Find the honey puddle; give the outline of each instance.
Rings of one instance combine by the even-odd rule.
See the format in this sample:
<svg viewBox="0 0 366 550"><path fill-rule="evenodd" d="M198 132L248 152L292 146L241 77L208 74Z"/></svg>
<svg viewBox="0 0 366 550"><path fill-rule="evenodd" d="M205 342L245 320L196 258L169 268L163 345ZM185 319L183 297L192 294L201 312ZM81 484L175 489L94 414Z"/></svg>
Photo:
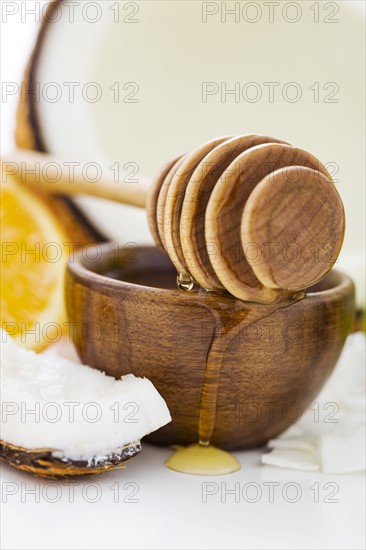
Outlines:
<svg viewBox="0 0 366 550"><path fill-rule="evenodd" d="M215 320L215 326L206 361L205 373L201 397L200 410L198 425L198 443L177 449L169 458L166 463L167 467L175 471L188 474L209 475L220 475L232 473L240 469L240 464L233 455L210 444L215 425L216 417L217 399L221 370L226 351L234 337L238 337L242 331L246 329L252 324L270 315L280 308L287 307L306 295L299 292L295 297L273 304L248 304L229 295L209 293L207 303L197 302L197 304L209 310Z"/></svg>
<svg viewBox="0 0 366 550"><path fill-rule="evenodd" d="M222 475L232 473L240 469L240 464L236 458L230 453L210 445L205 446L201 444L197 443L179 449L173 453L166 463L167 467L178 472L182 473L200 475Z"/></svg>

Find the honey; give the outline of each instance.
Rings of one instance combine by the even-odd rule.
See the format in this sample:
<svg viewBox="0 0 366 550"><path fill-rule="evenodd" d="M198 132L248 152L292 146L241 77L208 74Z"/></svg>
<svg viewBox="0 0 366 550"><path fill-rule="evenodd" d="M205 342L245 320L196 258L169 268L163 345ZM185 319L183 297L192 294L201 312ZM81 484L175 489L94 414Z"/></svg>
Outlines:
<svg viewBox="0 0 366 550"><path fill-rule="evenodd" d="M193 296L205 293L206 300L197 300L196 305L207 309L214 320L214 328L208 350L201 396L197 435L197 443L184 447L179 447L167 460L166 465L169 469L186 474L207 475L222 475L232 473L240 469L240 463L232 454L211 444L211 440L214 439L214 430L216 422L217 402L221 371L226 351L235 337L239 337L249 326L268 316L272 315L277 309L290 306L294 301L303 299L305 295L302 291L291 298L272 304L257 304L257 308L248 308L246 302L235 298L227 293L220 293L203 290L197 291L193 278L186 274L178 274L176 280L176 287L171 272L149 271L140 272L139 277L132 267L129 274L120 270L107 273L112 277L148 286L156 286L170 289L177 288L182 291L191 292Z"/></svg>
<svg viewBox="0 0 366 550"><path fill-rule="evenodd" d="M194 280L190 275L182 273L179 273L176 280L178 289L184 291L192 291L194 286Z"/></svg>
<svg viewBox="0 0 366 550"><path fill-rule="evenodd" d="M234 337L239 336L241 332L261 319L270 315L279 308L286 307L293 303L294 299L301 299L305 296L301 292L294 298L274 304L259 305L255 310L247 308L246 303L227 294L220 294L213 292L208 294L209 299L206 303L198 302L200 306L208 309L215 320L215 326L207 355L204 380L202 389L198 427L198 443L177 449L167 461L166 466L171 469L182 473L202 475L220 475L232 473L240 469L240 462L231 454L210 444L216 421L217 399L221 371L226 351Z"/></svg>
<svg viewBox="0 0 366 550"><path fill-rule="evenodd" d="M198 443L177 449L166 462L166 466L170 469L182 473L198 475L223 475L232 473L240 469L240 463L232 454L211 445L203 445Z"/></svg>

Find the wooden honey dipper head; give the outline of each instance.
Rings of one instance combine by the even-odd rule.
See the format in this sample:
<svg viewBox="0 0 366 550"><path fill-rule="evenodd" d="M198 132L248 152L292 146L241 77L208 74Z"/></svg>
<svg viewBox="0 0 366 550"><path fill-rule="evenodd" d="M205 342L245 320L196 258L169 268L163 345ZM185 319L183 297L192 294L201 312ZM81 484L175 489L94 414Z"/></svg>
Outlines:
<svg viewBox="0 0 366 550"><path fill-rule="evenodd" d="M338 193L326 168L311 154L278 139L257 135L246 135L237 137L226 137L213 140L175 159L163 169L152 185L146 204L150 229L157 245L167 252L183 280L189 281L192 277L202 288L218 292L227 291L239 299L264 303L272 303L289 297L321 280L334 264L342 246L345 227L344 209Z"/></svg>
<svg viewBox="0 0 366 550"><path fill-rule="evenodd" d="M12 159L2 160L1 167L6 176L17 174L20 179L37 190L69 195L86 194L146 208L151 231L157 245L167 252L180 275L181 287L189 290L195 281L204 289L220 292L227 291L239 299L263 303L271 303L290 297L316 283L330 270L337 258L343 241L345 223L343 205L326 168L311 154L278 139L257 135L246 135L237 137L223 137L212 140L170 162L152 184L120 185L105 176L101 186L85 179L84 170L76 168L72 179L60 169L62 162L47 155L28 151L19 151ZM36 168L48 177L22 178L23 166L28 174Z"/></svg>

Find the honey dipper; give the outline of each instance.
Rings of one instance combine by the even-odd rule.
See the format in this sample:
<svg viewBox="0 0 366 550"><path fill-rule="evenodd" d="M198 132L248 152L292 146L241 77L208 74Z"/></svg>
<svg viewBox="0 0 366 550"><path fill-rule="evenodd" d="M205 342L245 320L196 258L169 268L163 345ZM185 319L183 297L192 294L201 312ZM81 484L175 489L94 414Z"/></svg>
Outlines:
<svg viewBox="0 0 366 550"><path fill-rule="evenodd" d="M150 230L157 245L166 251L180 276L180 280L190 288L195 280L204 289L218 292L227 291L241 300L270 303L286 298L320 281L336 261L344 238L345 218L342 202L326 168L311 154L278 139L257 135L219 138L206 143L168 163L151 185L121 185L103 178L103 185L90 183L83 178L81 171L76 169L72 183L63 177L56 180L52 174L52 168L47 170L48 177L32 184L50 192L93 195L140 207L146 206ZM39 162L41 167L50 164L49 156L41 154L22 152L14 162Z"/></svg>

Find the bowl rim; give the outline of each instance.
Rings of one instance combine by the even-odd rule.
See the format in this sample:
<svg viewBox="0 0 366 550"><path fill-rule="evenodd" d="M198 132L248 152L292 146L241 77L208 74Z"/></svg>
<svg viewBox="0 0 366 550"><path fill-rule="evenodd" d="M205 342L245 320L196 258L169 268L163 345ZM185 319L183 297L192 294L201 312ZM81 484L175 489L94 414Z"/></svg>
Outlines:
<svg viewBox="0 0 366 550"><path fill-rule="evenodd" d="M112 241L100 243L90 243L94 246L97 246L100 253L99 257L96 261L84 257L83 252L86 248L80 249L73 254L72 260L68 261L66 271L70 274L83 286L96 290L98 286L100 290L105 289L120 291L137 291L151 295L160 295L172 301L179 300L179 301L186 300L200 301L204 303L212 300L213 295L219 295L215 292L183 292L176 289L170 289L139 284L112 278L102 273L98 273L98 266L101 266L103 261L110 260L114 257L114 266L122 265L123 260L116 261L115 256L115 252L112 247L117 245ZM330 299L334 299L348 294L354 291L354 285L352 279L344 273L336 269L333 269L325 275L323 280L330 276L335 277L335 283L329 288L305 292L306 298L319 300L319 298ZM148 252L156 253L169 261L168 255L160 249L152 245L145 245L137 245L137 249L139 253ZM247 304L264 305L257 302L249 302L248 300ZM228 294L220 294L220 296L232 296ZM123 243L119 243L122 248Z"/></svg>

